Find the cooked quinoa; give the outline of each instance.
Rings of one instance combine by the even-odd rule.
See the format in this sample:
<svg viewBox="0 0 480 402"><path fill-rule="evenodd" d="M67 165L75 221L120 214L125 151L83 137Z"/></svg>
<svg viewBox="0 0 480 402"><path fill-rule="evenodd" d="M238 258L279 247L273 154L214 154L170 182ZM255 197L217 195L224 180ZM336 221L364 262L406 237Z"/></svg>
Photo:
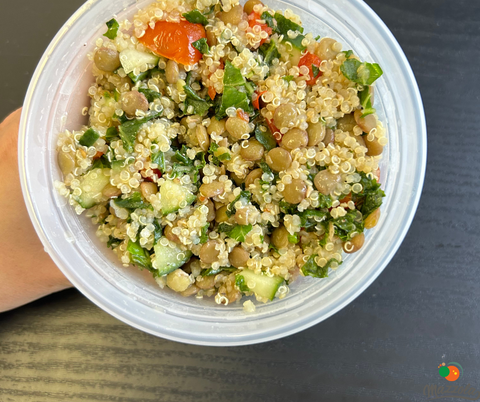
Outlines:
<svg viewBox="0 0 480 402"><path fill-rule="evenodd" d="M232 304L247 296L254 296L259 303L288 296L290 283L302 276L325 278L342 263L342 253L355 253L365 244L364 230L376 227L384 194L380 187L379 159L387 142L385 129L373 109L374 81L383 74L379 65L362 62L350 51L342 51L342 45L333 39L304 32L299 17L290 10L275 11L257 0L249 0L243 7L235 0L158 0L136 13L132 20L107 22L107 33L97 40L90 56L94 81L88 90L92 105L83 110L90 124L77 131L66 131L58 136L58 161L64 180L54 184L78 214L85 213L97 227L96 235L115 253L126 268L132 265L151 271L160 288L168 288L185 296L214 297L217 304ZM242 302L246 312L256 311L251 299Z"/></svg>

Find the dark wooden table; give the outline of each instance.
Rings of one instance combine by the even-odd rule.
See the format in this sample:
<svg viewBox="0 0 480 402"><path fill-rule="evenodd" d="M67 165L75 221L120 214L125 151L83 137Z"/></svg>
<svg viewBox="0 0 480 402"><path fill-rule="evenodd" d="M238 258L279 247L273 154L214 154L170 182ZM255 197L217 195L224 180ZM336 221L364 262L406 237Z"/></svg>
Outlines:
<svg viewBox="0 0 480 402"><path fill-rule="evenodd" d="M423 391L426 384L446 385L446 381L439 377L437 367L442 362L458 361L466 371L457 384L480 388L480 263L480 194L479 187L480 157L479 69L480 61L480 1L473 0L367 0L369 4L388 25L404 49L416 75L424 99L429 131L429 160L424 192L415 220L400 250L381 276L357 300L328 320L299 334L277 341L249 347L214 348L183 345L150 336L121 323L98 308L75 290L65 291L14 311L0 315L0 402L93 401L210 401L316 401L425 401ZM62 24L81 5L82 0L27 0L16 2L4 0L0 13L0 119L21 105L30 77L43 51Z"/></svg>

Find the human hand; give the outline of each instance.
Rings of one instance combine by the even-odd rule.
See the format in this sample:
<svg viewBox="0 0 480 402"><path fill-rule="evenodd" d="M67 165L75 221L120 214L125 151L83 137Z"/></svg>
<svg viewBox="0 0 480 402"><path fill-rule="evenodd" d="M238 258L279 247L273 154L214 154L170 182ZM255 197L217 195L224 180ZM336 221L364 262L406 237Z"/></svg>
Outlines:
<svg viewBox="0 0 480 402"><path fill-rule="evenodd" d="M68 288L72 286L46 253L42 244L36 234L27 212L21 190L18 168L17 151L18 133L21 108L6 118L0 126L0 252L2 258L0 264L0 312L7 311L52 293Z"/></svg>

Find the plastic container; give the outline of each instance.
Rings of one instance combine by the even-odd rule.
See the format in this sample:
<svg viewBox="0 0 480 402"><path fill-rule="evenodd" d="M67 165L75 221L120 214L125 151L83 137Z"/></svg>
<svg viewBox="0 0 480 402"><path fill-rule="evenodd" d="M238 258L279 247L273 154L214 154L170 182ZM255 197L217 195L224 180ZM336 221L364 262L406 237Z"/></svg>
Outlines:
<svg viewBox="0 0 480 402"><path fill-rule="evenodd" d="M302 18L306 31L340 40L346 49L353 49L362 60L379 62L386 74L377 82L375 105L388 130L389 144L384 154L382 177L387 195L382 210L382 218L377 228L368 232L366 247L359 253L349 256L341 267L326 280L302 278L293 284L287 298L258 306L255 314L245 314L241 304L224 307L215 305L213 299L184 298L167 290L161 291L148 273L143 273L132 267L124 269L108 249L96 239L94 228L86 218L78 217L54 189L53 182L61 177L56 162L55 146L58 133L66 129L75 129L86 122L80 110L89 103L85 92L92 81L86 56L105 29L104 23L116 15L120 20L151 1L122 0L118 1L91 0L76 12L55 37L38 65L26 97L21 123L19 145L19 160L22 186L30 216L47 252L73 284L92 301L115 317L143 331L165 338L186 343L220 346L243 345L268 341L296 333L324 320L346 306L368 287L382 271L398 249L411 223L421 194L426 162L426 130L422 102L413 73L399 45L382 21L362 0L292 0L288 2L265 0L274 9L291 9Z"/></svg>

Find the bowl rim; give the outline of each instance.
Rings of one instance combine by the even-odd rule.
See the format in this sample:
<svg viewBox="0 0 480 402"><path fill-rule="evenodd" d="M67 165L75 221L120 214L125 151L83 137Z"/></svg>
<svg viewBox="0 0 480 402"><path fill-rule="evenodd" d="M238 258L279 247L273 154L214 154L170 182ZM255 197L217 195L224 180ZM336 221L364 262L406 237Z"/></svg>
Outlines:
<svg viewBox="0 0 480 402"><path fill-rule="evenodd" d="M336 305L326 313L312 319L310 315L304 323L290 327L286 326L274 334L263 334L255 339L240 340L232 338L225 338L221 341L212 341L197 339L190 339L164 331L161 333L142 324L141 320L134 320L125 314L121 314L115 306L99 292L83 283L79 276L64 267L61 257L53 251L47 236L37 216L36 212L28 186L25 157L27 126L31 102L35 89L43 71L51 55L72 26L95 4L105 0L89 0L75 12L59 31L51 42L41 59L33 76L26 95L20 123L18 148L20 180L23 194L29 215L35 229L47 252L55 263L75 287L94 303L114 317L142 331L174 341L198 345L211 346L236 346L262 343L294 334L310 327L332 316L354 300L369 287L385 268L394 256L404 239L411 225L419 203L425 178L427 157L427 134L424 110L419 88L409 63L403 51L391 32L377 14L362 0L346 0L357 6L384 36L385 40L397 59L401 63L406 74L405 78L410 85L416 113L419 138L421 149L418 155L418 163L420 175L417 179L416 190L410 201L412 207L406 216L402 229L397 235L393 244L381 263L371 275L352 291L344 295Z"/></svg>

